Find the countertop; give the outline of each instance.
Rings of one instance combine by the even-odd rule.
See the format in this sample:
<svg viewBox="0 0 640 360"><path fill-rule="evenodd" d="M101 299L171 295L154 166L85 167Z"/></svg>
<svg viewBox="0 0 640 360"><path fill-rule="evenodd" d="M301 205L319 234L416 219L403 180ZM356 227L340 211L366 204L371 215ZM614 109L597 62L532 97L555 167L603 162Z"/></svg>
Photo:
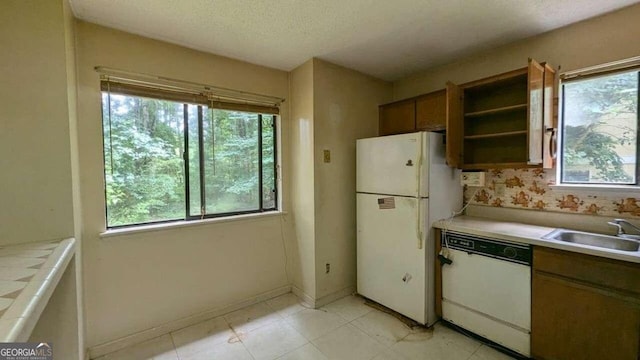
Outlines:
<svg viewBox="0 0 640 360"><path fill-rule="evenodd" d="M75 239L71 238L65 240L2 246L0 248L0 342L26 342L29 337L69 263L75 253Z"/></svg>
<svg viewBox="0 0 640 360"><path fill-rule="evenodd" d="M556 229L553 227L547 227L514 222L508 222L485 218L468 216L465 215L456 217L450 220L440 220L433 223L433 227L475 235L519 243L541 246L612 259L636 263L640 263L640 251L630 252L602 248L572 243L568 243L560 241L543 239L542 237Z"/></svg>

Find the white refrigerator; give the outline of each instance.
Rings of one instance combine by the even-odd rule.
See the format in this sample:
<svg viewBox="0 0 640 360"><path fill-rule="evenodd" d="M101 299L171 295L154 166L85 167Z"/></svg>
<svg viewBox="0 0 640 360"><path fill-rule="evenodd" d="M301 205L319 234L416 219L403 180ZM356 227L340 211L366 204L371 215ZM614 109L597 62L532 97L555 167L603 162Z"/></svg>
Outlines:
<svg viewBox="0 0 640 360"><path fill-rule="evenodd" d="M435 236L431 224L435 221L449 217L453 211L459 210L462 204L462 189L458 170L448 167L445 162L444 134L427 132L405 134L357 140L357 289L360 294L422 324L431 325L436 321L434 306L434 290Z"/></svg>

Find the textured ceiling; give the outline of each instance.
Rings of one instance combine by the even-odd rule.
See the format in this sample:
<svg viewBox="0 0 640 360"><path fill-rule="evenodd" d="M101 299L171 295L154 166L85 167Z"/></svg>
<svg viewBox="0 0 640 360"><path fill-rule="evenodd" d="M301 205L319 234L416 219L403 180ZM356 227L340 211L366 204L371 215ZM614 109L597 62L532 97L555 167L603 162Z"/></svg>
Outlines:
<svg viewBox="0 0 640 360"><path fill-rule="evenodd" d="M70 0L76 16L83 20L208 52L289 71L313 56L387 80L394 80L407 75L479 50L501 45L633 4L635 0L355 0Z"/></svg>

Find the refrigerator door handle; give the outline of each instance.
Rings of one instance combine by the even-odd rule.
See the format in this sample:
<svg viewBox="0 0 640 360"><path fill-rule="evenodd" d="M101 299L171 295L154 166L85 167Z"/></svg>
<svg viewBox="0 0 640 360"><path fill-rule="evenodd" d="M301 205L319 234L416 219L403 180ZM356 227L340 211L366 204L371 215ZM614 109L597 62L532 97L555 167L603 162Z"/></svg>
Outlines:
<svg viewBox="0 0 640 360"><path fill-rule="evenodd" d="M417 158L416 175L417 193L416 193L418 201L417 204L417 212L416 231L418 239L418 249L422 249L423 243L422 238L421 215L421 206L420 202L421 186L421 178L423 162L423 137L421 133L419 137L418 135L419 143L417 149L418 151Z"/></svg>
<svg viewBox="0 0 640 360"><path fill-rule="evenodd" d="M422 237L423 237L421 223L421 206L419 199L420 200L418 197L417 208L417 214L416 229L418 240L418 249L422 249L423 244Z"/></svg>
<svg viewBox="0 0 640 360"><path fill-rule="evenodd" d="M418 139L419 139L419 143L417 147L418 152L417 153L417 166L415 167L416 187L417 193L416 191L416 195L419 199L421 192L421 178L423 162L423 138L422 134L419 134Z"/></svg>

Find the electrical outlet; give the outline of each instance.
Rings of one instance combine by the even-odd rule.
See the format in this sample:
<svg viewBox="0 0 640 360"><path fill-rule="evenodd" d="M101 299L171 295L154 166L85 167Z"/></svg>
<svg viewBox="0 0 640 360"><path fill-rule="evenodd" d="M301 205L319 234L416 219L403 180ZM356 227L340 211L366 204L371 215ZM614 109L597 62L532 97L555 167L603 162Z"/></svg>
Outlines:
<svg viewBox="0 0 640 360"><path fill-rule="evenodd" d="M505 196L506 186L507 185L503 182L499 182L501 183L495 183L495 192L496 196L502 197Z"/></svg>
<svg viewBox="0 0 640 360"><path fill-rule="evenodd" d="M331 157L330 150L325 150L323 151L324 161L326 163L330 163L331 161Z"/></svg>
<svg viewBox="0 0 640 360"><path fill-rule="evenodd" d="M483 172L462 172L461 175L461 185L466 185L472 187L481 187L485 185L485 173Z"/></svg>
<svg viewBox="0 0 640 360"><path fill-rule="evenodd" d="M330 271L330 263L326 263L325 268L325 272L327 275Z"/></svg>

